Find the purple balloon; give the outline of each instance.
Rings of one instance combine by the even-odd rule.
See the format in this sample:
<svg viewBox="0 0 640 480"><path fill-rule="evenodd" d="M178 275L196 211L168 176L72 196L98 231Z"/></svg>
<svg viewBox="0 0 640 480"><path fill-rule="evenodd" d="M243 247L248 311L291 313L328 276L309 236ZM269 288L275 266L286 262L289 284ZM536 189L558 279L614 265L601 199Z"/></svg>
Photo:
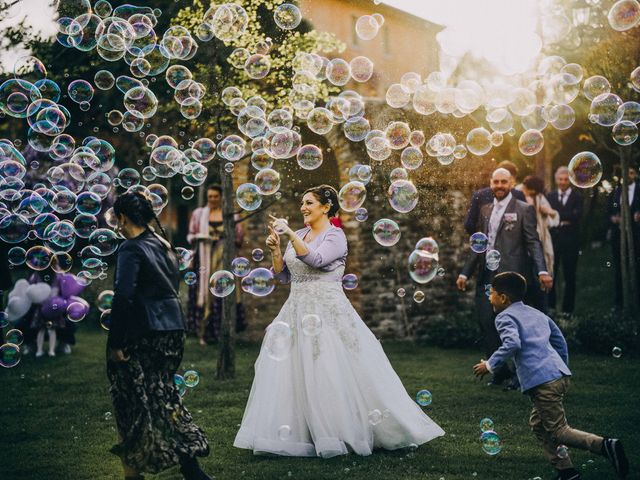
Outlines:
<svg viewBox="0 0 640 480"><path fill-rule="evenodd" d="M68 303L66 299L59 296L51 297L44 301L41 306L40 310L44 318L49 319L53 319L65 314Z"/></svg>
<svg viewBox="0 0 640 480"><path fill-rule="evenodd" d="M59 279L60 291L61 296L67 299L73 296L77 296L83 291L86 286L87 285L75 276L75 275L66 273L61 275Z"/></svg>

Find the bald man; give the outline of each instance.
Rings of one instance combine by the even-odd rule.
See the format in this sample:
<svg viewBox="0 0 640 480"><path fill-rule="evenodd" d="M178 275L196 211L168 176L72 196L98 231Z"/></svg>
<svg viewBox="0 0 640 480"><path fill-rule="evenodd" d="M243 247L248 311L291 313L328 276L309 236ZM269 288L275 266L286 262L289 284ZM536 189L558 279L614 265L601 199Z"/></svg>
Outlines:
<svg viewBox="0 0 640 480"><path fill-rule="evenodd" d="M514 271L524 276L528 283L528 293L537 293L534 289L547 291L553 286L552 277L549 275L537 229L536 215L534 207L525 202L516 199L511 192L512 180L511 173L504 168L498 168L492 174L490 186L494 196L494 201L481 207L479 214L479 219L474 231L484 233L488 239L487 251L496 249L500 254L500 264L493 270L487 268L485 253L476 253L470 250L467 260L457 280L457 287L462 291L466 290L468 279L476 272L475 315L481 330L486 359L502 345L494 323L495 315L486 293L495 274L505 271ZM491 383L500 384L511 378L512 374L505 364L494 376ZM533 295L528 298L540 297Z"/></svg>

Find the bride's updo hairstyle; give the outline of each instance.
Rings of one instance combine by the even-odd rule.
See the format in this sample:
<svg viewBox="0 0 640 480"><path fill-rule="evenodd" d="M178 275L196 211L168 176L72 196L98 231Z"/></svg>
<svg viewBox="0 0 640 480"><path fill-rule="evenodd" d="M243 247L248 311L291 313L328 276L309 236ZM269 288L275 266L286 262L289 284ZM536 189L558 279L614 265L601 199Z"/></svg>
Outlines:
<svg viewBox="0 0 640 480"><path fill-rule="evenodd" d="M323 184L318 186L312 187L306 190L303 194L303 196L311 192L322 205L329 205L330 207L328 214L329 217L335 217L339 209L338 194L335 188L331 187L333 186Z"/></svg>

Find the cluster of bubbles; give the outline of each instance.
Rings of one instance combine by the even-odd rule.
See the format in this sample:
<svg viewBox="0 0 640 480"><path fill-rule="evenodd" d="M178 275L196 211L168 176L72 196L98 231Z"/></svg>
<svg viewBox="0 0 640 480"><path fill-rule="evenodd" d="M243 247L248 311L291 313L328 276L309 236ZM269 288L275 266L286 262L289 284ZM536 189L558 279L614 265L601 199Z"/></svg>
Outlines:
<svg viewBox="0 0 640 480"><path fill-rule="evenodd" d="M194 389L200 382L200 374L195 370L188 370L181 374L174 374L174 384L179 393L181 397L185 396L190 389Z"/></svg>
<svg viewBox="0 0 640 480"><path fill-rule="evenodd" d="M424 237L417 242L413 251L409 256L408 261L408 271L411 279L417 283L422 284L428 283L434 279L438 273L440 268L439 261L439 247L437 242L431 237ZM414 294L414 301L421 304L424 299L424 293L418 289Z"/></svg>
<svg viewBox="0 0 640 480"><path fill-rule="evenodd" d="M500 436L494 431L494 423L491 418L485 417L480 422L480 430L481 432L480 439L482 450L487 454L493 456L501 452L502 448L502 442Z"/></svg>
<svg viewBox="0 0 640 480"><path fill-rule="evenodd" d="M363 142L372 165L356 164L349 170L349 180L339 189L339 206L363 223L370 215L364 206L375 163L398 157L401 164L390 173L386 199L396 213L413 212L419 201L418 190L408 176L423 165L427 156L446 166L471 154L481 156L503 143L505 135L515 135L519 130L518 147L523 156L534 156L544 149L544 129L568 130L577 118L572 103L581 95L590 102L589 120L610 129L614 141L623 146L636 142L640 120L640 104L612 94L609 80L599 75L584 78L584 68L559 56L542 57L531 76L483 82L462 79L453 85L446 74L437 70L424 78L416 72L407 72L386 90L385 102L394 109L410 108L422 116L437 114L459 118L473 114L484 124L472 129L459 139L449 132L437 132L429 138L403 121L391 120L374 130L365 115L365 100L358 92L344 88L349 82L364 83L373 77L374 63L366 56L328 58L315 51L298 51L292 62L291 90L283 105L271 108L262 96L245 94L235 85L221 90L220 99L235 120L238 132L190 141L186 149L170 136L146 135L145 142L150 151L146 167L115 169L115 148L105 140L91 136L78 141L65 132L71 121L70 111L59 102L63 91L83 111L89 110L95 94L115 88L122 94L122 109L106 113L110 126L138 133L158 111L158 100L149 85L163 74L183 117L192 121L201 115L207 90L184 64L196 55L200 43L217 39L234 48L226 60L250 79L258 81L270 75L272 42L270 38L248 45L241 39L249 27L250 15L237 3L218 3L208 8L193 33L178 24L158 33L159 9L126 5L114 8L106 1L73 0L59 3L57 42L65 48L97 53L105 62L126 62L129 74L116 77L106 68L98 71L92 81L74 78L65 89L49 78L46 66L34 56L21 57L14 66L14 77L0 85L0 113L29 122L28 146L52 159L45 181L26 189L28 164L14 143L0 139L0 239L15 246L9 251L9 264L39 271L50 268L59 273L69 272L75 263L69 252L82 240L78 278L88 283L108 276L106 258L115 252L119 243L114 212L102 205L114 187L141 192L151 198L155 214L160 214L169 201L169 191L158 181L179 175L183 183L181 197L190 201L208 176L208 163L217 158L230 174L240 160L249 159L256 172L252 180L237 187L235 198L242 211L253 212L262 206L264 196L280 196L281 176L274 166L276 160L295 160L302 170L316 170L323 164L323 150L314 144L304 144L296 121L320 136L337 129L351 142ZM272 270L251 267L249 260L239 256L230 269L213 272L208 283L213 295L223 298L233 293L238 283L243 291L262 297L272 292L276 282ZM440 273L437 243L430 236L419 241L407 260L410 278L424 285ZM579 152L569 163L570 180L576 187L589 188L600 182L603 168L599 159L593 152ZM607 15L612 28L624 32L640 22L640 4L635 0L618 0ZM372 233L377 243L388 248L398 243L402 232L397 222L384 217L373 224ZM303 19L298 6L284 2L273 9L274 23L285 32L296 29ZM354 30L359 39L367 41L375 38L386 19L377 13L358 17ZM488 237L479 232L470 237L471 251L486 254L488 270L498 269L501 253L488 249ZM188 269L193 254L183 248L179 255L185 283L195 285L198 275ZM98 301L103 329L110 328L109 293ZM68 317L75 322L84 319L83 308L69 305ZM349 291L359 285L356 274L344 275L342 285ZM640 91L640 66L629 75L633 90ZM25 250L18 245L29 239L40 243ZM263 252L256 248L251 259L262 262ZM420 304L426 297L419 289L412 296ZM322 325L321 319L310 316L306 323ZM326 86L339 93L325 97ZM276 337L274 345L287 344Z"/></svg>

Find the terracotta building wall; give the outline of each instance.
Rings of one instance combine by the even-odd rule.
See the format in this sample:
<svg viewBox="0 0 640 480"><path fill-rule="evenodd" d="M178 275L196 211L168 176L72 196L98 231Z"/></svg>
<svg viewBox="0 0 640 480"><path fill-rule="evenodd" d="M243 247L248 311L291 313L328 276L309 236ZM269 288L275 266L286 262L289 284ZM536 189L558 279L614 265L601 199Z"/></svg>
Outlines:
<svg viewBox="0 0 640 480"><path fill-rule="evenodd" d="M334 33L348 48L338 56L348 61L357 56L367 56L374 64L374 76L369 82L362 84L353 81L345 88L351 88L367 96L384 97L387 87L393 83L398 83L405 72L418 72L424 78L431 72L438 69L438 49L435 37L442 27L382 4L376 5L370 0L299 0L299 4L304 18L310 22L316 30ZM355 33L355 22L361 15L370 15L377 12L384 16L385 22L375 38L368 40L359 39Z"/></svg>

